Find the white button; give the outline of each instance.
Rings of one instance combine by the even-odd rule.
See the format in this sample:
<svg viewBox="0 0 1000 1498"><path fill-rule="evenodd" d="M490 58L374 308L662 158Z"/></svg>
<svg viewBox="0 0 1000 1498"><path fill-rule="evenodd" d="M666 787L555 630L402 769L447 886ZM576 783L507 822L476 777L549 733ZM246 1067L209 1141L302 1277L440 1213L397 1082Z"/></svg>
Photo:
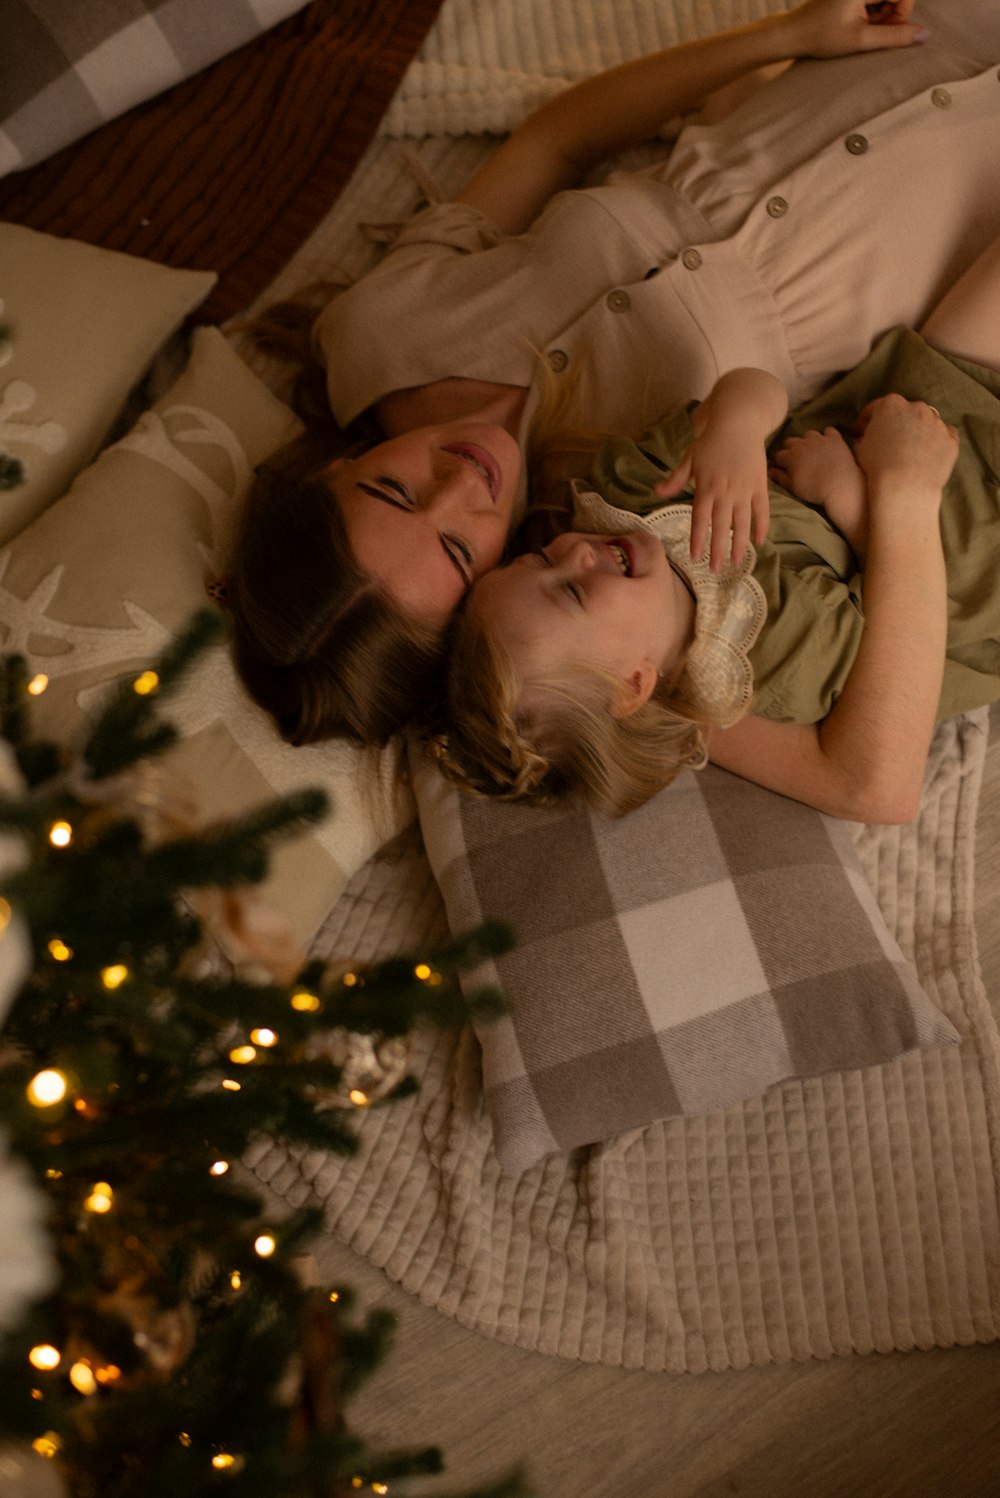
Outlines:
<svg viewBox="0 0 1000 1498"><path fill-rule="evenodd" d="M564 350L560 349L554 349L549 353L548 357L551 369L558 374L567 368L569 360L568 356Z"/></svg>
<svg viewBox="0 0 1000 1498"><path fill-rule="evenodd" d="M627 292L621 289L616 289L607 294L606 303L610 310L621 313L628 311L631 305L630 298Z"/></svg>
<svg viewBox="0 0 1000 1498"><path fill-rule="evenodd" d="M787 200L777 195L768 200L766 207L767 213L774 218L782 218L787 212L789 206Z"/></svg>
<svg viewBox="0 0 1000 1498"><path fill-rule="evenodd" d="M683 252L682 258L682 262L685 267L690 270L697 270L703 263L701 254L696 248L689 248Z"/></svg>
<svg viewBox="0 0 1000 1498"><path fill-rule="evenodd" d="M854 133L845 138L845 145L847 150L850 154L859 155L865 154L869 147L869 143L867 139L864 135L858 133Z"/></svg>
<svg viewBox="0 0 1000 1498"><path fill-rule="evenodd" d="M937 108L944 109L949 108L952 102L952 97L948 89L943 87L938 87L932 90L931 97L932 102Z"/></svg>

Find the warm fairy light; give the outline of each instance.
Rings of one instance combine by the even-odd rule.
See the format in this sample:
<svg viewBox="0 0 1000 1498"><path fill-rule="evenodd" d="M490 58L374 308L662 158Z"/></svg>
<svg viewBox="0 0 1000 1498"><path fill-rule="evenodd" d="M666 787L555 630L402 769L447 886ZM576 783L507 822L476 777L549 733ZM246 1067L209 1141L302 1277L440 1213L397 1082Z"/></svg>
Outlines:
<svg viewBox="0 0 1000 1498"><path fill-rule="evenodd" d="M101 1368L95 1369L95 1377L98 1383L104 1385L113 1383L121 1377L121 1369L113 1364L109 1364Z"/></svg>
<svg viewBox="0 0 1000 1498"><path fill-rule="evenodd" d="M59 1350L50 1344L38 1344L31 1349L28 1355L29 1361L35 1368L41 1371L51 1371L59 1365L61 1358Z"/></svg>
<svg viewBox="0 0 1000 1498"><path fill-rule="evenodd" d="M97 1182L93 1187L90 1194L84 1201L84 1208L92 1213L101 1214L108 1212L113 1207L113 1189L107 1182Z"/></svg>
<svg viewBox="0 0 1000 1498"><path fill-rule="evenodd" d="M275 1252L276 1246L276 1240L269 1234L262 1234L254 1241L254 1249L258 1256L265 1258L269 1257Z"/></svg>
<svg viewBox="0 0 1000 1498"><path fill-rule="evenodd" d="M140 674L133 682L133 690L139 695L148 695L154 692L159 684L159 676L155 671L147 670Z"/></svg>
<svg viewBox="0 0 1000 1498"><path fill-rule="evenodd" d="M178 1441L183 1447L188 1448L192 1445L192 1439L189 1433L185 1432L180 1432L178 1435Z"/></svg>
<svg viewBox="0 0 1000 1498"><path fill-rule="evenodd" d="M88 1396L94 1394L97 1389L97 1382L90 1364L82 1360L73 1364L69 1371L69 1379L74 1388L83 1395Z"/></svg>
<svg viewBox="0 0 1000 1498"><path fill-rule="evenodd" d="M214 1176L218 1177L224 1175L229 1169L229 1162L224 1160L216 1160L210 1167L210 1173Z"/></svg>
<svg viewBox="0 0 1000 1498"><path fill-rule="evenodd" d="M12 919L13 911L9 902L0 896L0 934L6 929Z"/></svg>
<svg viewBox="0 0 1000 1498"><path fill-rule="evenodd" d="M69 960L73 955L72 949L65 944L60 938L53 938L48 943L48 950L53 959L60 962Z"/></svg>
<svg viewBox="0 0 1000 1498"><path fill-rule="evenodd" d="M334 1290L329 1293L329 1301L335 1305L340 1300L340 1292Z"/></svg>
<svg viewBox="0 0 1000 1498"><path fill-rule="evenodd" d="M414 972L415 976L421 980L426 980L431 976L432 970L428 964L424 963L420 963L415 967Z"/></svg>
<svg viewBox="0 0 1000 1498"><path fill-rule="evenodd" d="M224 1453L218 1453L212 1457L211 1462L213 1467L219 1470L232 1469L236 1464L236 1457L230 1453L222 1452Z"/></svg>
<svg viewBox="0 0 1000 1498"><path fill-rule="evenodd" d="M246 1044L235 1048L229 1053L229 1059L236 1064L244 1065L252 1062L255 1058L257 1053L255 1047L251 1045Z"/></svg>
<svg viewBox="0 0 1000 1498"><path fill-rule="evenodd" d="M240 1290L242 1283L242 1277L239 1271L233 1271L230 1276L230 1285L233 1290Z"/></svg>
<svg viewBox="0 0 1000 1498"><path fill-rule="evenodd" d="M343 975L342 982L344 986L351 987L355 986L358 982L358 975L350 971Z"/></svg>
<svg viewBox="0 0 1000 1498"><path fill-rule="evenodd" d="M372 1482L372 1492L379 1495L385 1495L389 1493L388 1485L378 1482Z"/></svg>
<svg viewBox="0 0 1000 1498"><path fill-rule="evenodd" d="M53 1168L48 1168L45 1172L45 1178L51 1180L63 1179L63 1171Z"/></svg>
<svg viewBox="0 0 1000 1498"><path fill-rule="evenodd" d="M428 986L440 986L443 981L442 975L440 972L432 971L426 980Z"/></svg>
<svg viewBox="0 0 1000 1498"><path fill-rule="evenodd" d="M53 846L62 848L68 846L72 839L73 831L71 824L64 820L59 820L52 824L49 830L49 840Z"/></svg>
<svg viewBox="0 0 1000 1498"><path fill-rule="evenodd" d="M32 1078L26 1090L29 1101L36 1107L50 1106L61 1101L65 1096L68 1089L68 1081L64 1073L54 1068L41 1071Z"/></svg>
<svg viewBox="0 0 1000 1498"><path fill-rule="evenodd" d="M360 1488L364 1486L364 1480L358 1476L354 1476L351 1480L352 1486L356 1488Z"/></svg>
<svg viewBox="0 0 1000 1498"><path fill-rule="evenodd" d="M36 1388L32 1388L30 1392L31 1393L31 1397L34 1401L39 1402L44 1400L44 1395L41 1389Z"/></svg>
<svg viewBox="0 0 1000 1498"><path fill-rule="evenodd" d="M44 672L38 672L27 685L27 689L28 693L34 696L40 696L46 689L49 683L49 678Z"/></svg>
<svg viewBox="0 0 1000 1498"><path fill-rule="evenodd" d="M265 1027L252 1029L250 1038L256 1045L265 1048L273 1047L278 1041L278 1035L272 1030Z"/></svg>
<svg viewBox="0 0 1000 1498"><path fill-rule="evenodd" d="M40 1455L49 1459L54 1458L61 1446L60 1438L55 1431L49 1431L34 1440L31 1444L33 1449Z"/></svg>
<svg viewBox="0 0 1000 1498"><path fill-rule="evenodd" d="M300 1012L317 1012L321 1007L321 1001L315 994L301 989L292 995L290 1001L291 1007Z"/></svg>
<svg viewBox="0 0 1000 1498"><path fill-rule="evenodd" d="M102 970L101 977L103 985L110 990L117 989L129 977L129 969L121 963L108 966Z"/></svg>
<svg viewBox="0 0 1000 1498"><path fill-rule="evenodd" d="M352 1089L349 1094L349 1098L352 1103L359 1107L367 1106L369 1102L369 1098L364 1092L359 1089Z"/></svg>
<svg viewBox="0 0 1000 1498"><path fill-rule="evenodd" d="M241 1090L241 1084L233 1079L226 1078L222 1080L221 1085L223 1089L235 1092Z"/></svg>

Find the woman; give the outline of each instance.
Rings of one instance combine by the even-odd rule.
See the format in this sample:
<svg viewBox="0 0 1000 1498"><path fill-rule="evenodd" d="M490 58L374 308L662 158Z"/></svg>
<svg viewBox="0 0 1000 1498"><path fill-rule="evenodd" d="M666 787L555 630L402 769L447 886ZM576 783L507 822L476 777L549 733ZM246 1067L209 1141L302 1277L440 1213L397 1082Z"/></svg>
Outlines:
<svg viewBox="0 0 1000 1498"><path fill-rule="evenodd" d="M315 324L334 418L355 445L320 434L268 465L247 507L231 583L237 662L251 694L273 712L284 735L297 744L337 733L379 744L422 709L434 685L450 617L474 580L496 565L525 507L524 451L537 412L543 361L571 390L571 414L585 426L636 433L681 395L706 395L720 370L756 365L773 373L799 402L864 355L874 336L895 323L914 324L1000 227L1000 113L985 63L1000 57L1000 15L992 0L956 8L925 0L932 38L910 20L914 0L866 8L862 0L808 0L790 12L631 63L569 90L537 111L478 172L453 204L430 208L410 222L378 268L328 306ZM713 91L765 64L804 55L839 59L789 70L715 126L689 129L665 165L594 188L564 194L596 161L653 135L663 120L691 110ZM721 535L731 500L705 495ZM891 57L845 56L886 49Z"/></svg>

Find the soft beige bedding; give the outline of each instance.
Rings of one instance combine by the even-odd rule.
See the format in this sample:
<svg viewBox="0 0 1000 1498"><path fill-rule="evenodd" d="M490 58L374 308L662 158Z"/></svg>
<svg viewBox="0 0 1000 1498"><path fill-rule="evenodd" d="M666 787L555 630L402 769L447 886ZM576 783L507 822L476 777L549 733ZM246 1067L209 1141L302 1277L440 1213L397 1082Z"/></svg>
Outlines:
<svg viewBox="0 0 1000 1498"><path fill-rule="evenodd" d="M472 1034L419 1040L413 1056L420 1094L363 1118L358 1156L350 1162L262 1142L250 1161L258 1176L289 1203L319 1197L331 1231L422 1300L486 1336L570 1358L679 1373L857 1352L987 1342L998 1336L1000 1040L979 976L972 918L974 824L987 734L984 712L944 724L936 738L921 816L911 828L856 831L864 867L889 924L931 996L963 1035L959 1048L914 1054L888 1066L783 1085L727 1111L651 1125L607 1144L549 1157L517 1178L500 1173L483 1104L478 1046ZM447 112L482 68L541 77L561 44L524 21L505 42L496 18L505 8L449 0L388 119L393 130L435 128L432 106ZM366 957L420 944L442 930L444 909L415 833L402 859L373 861L356 877L323 930L320 949ZM392 221L412 212L420 192L398 139L385 134L366 155L346 195L262 301L284 294L336 265L358 275L377 253L355 223ZM565 2L546 9L587 41L582 69L590 72L661 6ZM447 195L490 148L482 136L427 136L419 142L420 167ZM672 8L680 36L763 14L766 4L684 4ZM499 107L481 125L510 123Z"/></svg>

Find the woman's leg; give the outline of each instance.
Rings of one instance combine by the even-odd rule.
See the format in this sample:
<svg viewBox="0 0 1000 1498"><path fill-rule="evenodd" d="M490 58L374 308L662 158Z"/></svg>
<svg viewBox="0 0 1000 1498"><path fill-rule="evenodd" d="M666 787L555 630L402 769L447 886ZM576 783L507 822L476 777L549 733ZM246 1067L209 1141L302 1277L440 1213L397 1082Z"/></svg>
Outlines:
<svg viewBox="0 0 1000 1498"><path fill-rule="evenodd" d="M937 305L920 329L922 336L936 349L1000 371L1000 239L996 239L974 262Z"/></svg>

